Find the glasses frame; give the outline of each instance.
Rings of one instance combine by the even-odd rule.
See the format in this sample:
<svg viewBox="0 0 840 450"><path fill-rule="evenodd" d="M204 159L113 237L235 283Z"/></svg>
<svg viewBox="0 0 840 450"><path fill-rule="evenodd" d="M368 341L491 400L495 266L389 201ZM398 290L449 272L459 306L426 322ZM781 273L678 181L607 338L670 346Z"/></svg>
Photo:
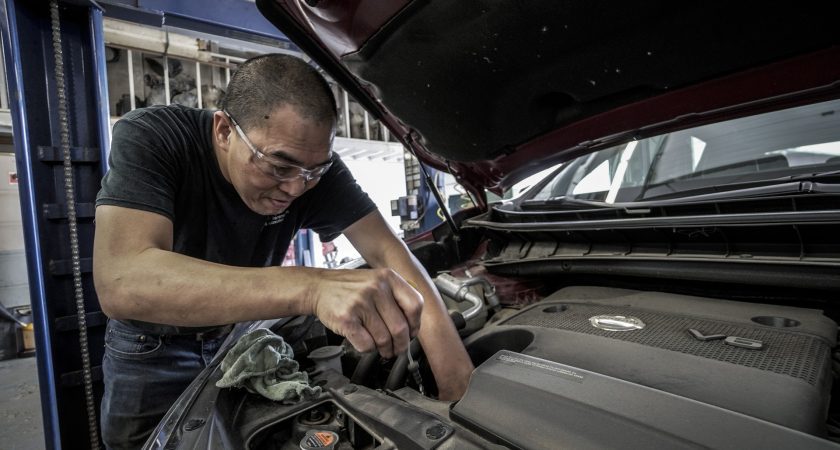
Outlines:
<svg viewBox="0 0 840 450"><path fill-rule="evenodd" d="M297 178L303 178L305 185L314 180L319 180L329 169L334 161L334 153L330 152L330 161L311 169L288 163L283 163L283 168L292 168L297 169L299 173L290 177L281 176L277 174L277 165L273 164L268 161L269 156L262 152L252 143L236 120L232 116L228 111L223 110L223 112L230 121L237 133L252 153L256 159L264 161L271 168L271 173L263 169L258 165L262 172L278 181L285 182L293 180ZM321 175L313 175L322 170Z"/></svg>

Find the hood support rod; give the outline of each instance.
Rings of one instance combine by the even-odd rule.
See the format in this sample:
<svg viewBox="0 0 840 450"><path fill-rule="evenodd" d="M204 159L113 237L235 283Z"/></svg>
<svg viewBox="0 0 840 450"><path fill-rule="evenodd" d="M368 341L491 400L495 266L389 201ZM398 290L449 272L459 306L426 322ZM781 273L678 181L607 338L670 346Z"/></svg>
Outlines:
<svg viewBox="0 0 840 450"><path fill-rule="evenodd" d="M443 215L453 234L456 238L459 234L459 230L450 213L447 206L444 202L441 194L436 185L429 175L421 160L418 159L418 164L428 188L435 198Z"/></svg>
<svg viewBox="0 0 840 450"><path fill-rule="evenodd" d="M453 234L453 238L459 239L459 230L448 209L447 205L443 200L442 196L436 185L429 175L423 163L423 159L419 157L422 146L419 141L419 135L414 131L412 131L404 136L404 141L411 152L417 159L419 167L428 188L435 198L443 215L445 220ZM457 244L456 249L457 252Z"/></svg>

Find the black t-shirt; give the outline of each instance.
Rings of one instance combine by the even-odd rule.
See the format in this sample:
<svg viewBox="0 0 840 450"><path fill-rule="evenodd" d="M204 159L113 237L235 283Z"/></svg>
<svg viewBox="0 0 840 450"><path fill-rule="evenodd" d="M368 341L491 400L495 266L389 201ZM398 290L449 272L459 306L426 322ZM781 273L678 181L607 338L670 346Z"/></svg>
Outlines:
<svg viewBox="0 0 840 450"><path fill-rule="evenodd" d="M262 216L250 210L222 174L212 144L212 111L173 105L148 107L130 112L114 125L108 172L103 179L95 205L113 205L149 211L168 217L174 224L173 250L178 253L221 264L249 267L277 266L282 262L291 239L300 228L309 228L319 233L322 241L331 241L349 226L375 209L375 205L361 189L341 160L337 159L318 184L298 198L281 214L274 216Z"/></svg>

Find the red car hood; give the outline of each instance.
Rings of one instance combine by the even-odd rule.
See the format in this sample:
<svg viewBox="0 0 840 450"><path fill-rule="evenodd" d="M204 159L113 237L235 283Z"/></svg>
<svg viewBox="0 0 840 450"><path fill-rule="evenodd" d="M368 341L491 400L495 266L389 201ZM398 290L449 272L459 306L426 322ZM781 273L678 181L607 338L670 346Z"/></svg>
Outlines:
<svg viewBox="0 0 840 450"><path fill-rule="evenodd" d="M763 2L624 2L510 1L256 0L259 10L381 121L426 164L452 173L463 185L483 198L483 188L499 192L539 169L606 146L721 119L840 96L840 26L840 2L798 2L792 5Z"/></svg>

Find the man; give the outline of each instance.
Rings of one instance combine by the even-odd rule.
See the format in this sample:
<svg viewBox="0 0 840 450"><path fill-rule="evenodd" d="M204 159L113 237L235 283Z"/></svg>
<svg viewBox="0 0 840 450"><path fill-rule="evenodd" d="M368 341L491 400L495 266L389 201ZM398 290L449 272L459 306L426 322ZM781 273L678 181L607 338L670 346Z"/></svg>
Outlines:
<svg viewBox="0 0 840 450"><path fill-rule="evenodd" d="M102 309L109 317L103 366L105 390L102 406L102 436L108 448L136 448L142 445L170 405L213 356L232 323L314 313L326 327L343 336L360 352L376 350L386 359L406 350L411 337L418 334L437 381L441 400L460 398L473 368L443 304L426 273L388 226L341 161L330 150L336 127L336 105L328 84L313 68L295 57L267 54L244 62L233 76L219 111L206 111L177 106L145 108L128 114L114 126L110 165L97 200L94 252L94 278ZM373 269L363 270L333 270L279 266L291 238L299 228L312 228L328 241L343 232Z"/></svg>

